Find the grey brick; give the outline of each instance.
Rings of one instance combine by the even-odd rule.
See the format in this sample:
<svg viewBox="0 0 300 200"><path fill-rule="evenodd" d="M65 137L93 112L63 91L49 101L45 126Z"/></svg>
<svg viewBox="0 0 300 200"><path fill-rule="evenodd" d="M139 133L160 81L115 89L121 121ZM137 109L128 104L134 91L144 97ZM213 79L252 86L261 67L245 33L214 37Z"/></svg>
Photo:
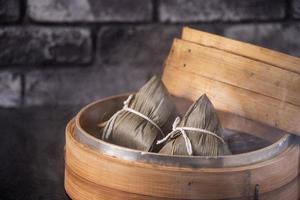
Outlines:
<svg viewBox="0 0 300 200"><path fill-rule="evenodd" d="M28 0L28 5L29 15L33 20L43 22L112 22L110 21L119 22L127 22L148 21L152 19L152 1L150 0L83 0Z"/></svg>
<svg viewBox="0 0 300 200"><path fill-rule="evenodd" d="M16 107L20 105L21 99L21 79L20 75L18 75L12 72L6 71L1 71L0 74L0 107Z"/></svg>
<svg viewBox="0 0 300 200"><path fill-rule="evenodd" d="M300 19L300 0L292 0L291 5L291 13L292 17L299 19Z"/></svg>
<svg viewBox="0 0 300 200"><path fill-rule="evenodd" d="M104 66L120 66L118 67L127 66L132 66L136 68L145 68L143 69L151 68L158 73L161 72L162 66L171 46L173 39L181 34L181 26L148 25L143 25L141 26L107 26L101 29L98 35L97 54Z"/></svg>
<svg viewBox="0 0 300 200"><path fill-rule="evenodd" d="M229 27L225 29L224 34L225 36L236 39L251 43L268 48L286 53L292 55L300 57L300 40L298 39L300 34L300 23L285 24L275 23L270 23L268 24L263 24L259 25L255 24L239 25Z"/></svg>
<svg viewBox="0 0 300 200"><path fill-rule="evenodd" d="M18 20L20 16L20 1L18 0L0 0L0 22L14 22Z"/></svg>
<svg viewBox="0 0 300 200"><path fill-rule="evenodd" d="M161 0L159 8L159 19L164 22L168 21L171 22L186 22L209 21L233 21L254 20L258 20L281 19L285 17L285 0L248 0L244 1L238 0L175 0Z"/></svg>
<svg viewBox="0 0 300 200"><path fill-rule="evenodd" d="M88 30L81 28L62 28L30 27L9 27L0 29L0 65L19 64L37 64L60 63L77 63L79 64L90 63L92 51L90 33Z"/></svg>
<svg viewBox="0 0 300 200"><path fill-rule="evenodd" d="M154 74L161 74L163 62L169 51L173 38L179 35L181 31L181 26L175 26L145 25L128 27L126 26L106 26L102 28L98 34L97 52L96 63L94 67L84 68L77 67L75 68L38 70L27 72L25 80L26 82L25 100L27 106L38 105L82 105L103 97L136 90L149 78ZM226 25L215 27L215 25L204 25L196 26L197 28L247 42L288 53L293 55L300 56L300 43L294 40L299 34L300 25L296 24L267 23L259 25L254 24L234 25Z"/></svg>
<svg viewBox="0 0 300 200"><path fill-rule="evenodd" d="M29 72L26 76L25 99L26 106L47 105L81 105L89 103L94 100L108 96L136 90L139 87L151 76L151 69L135 69L129 66L123 66L120 68L106 68L103 66L95 68L84 68L53 70L37 70Z"/></svg>
<svg viewBox="0 0 300 200"><path fill-rule="evenodd" d="M85 104L97 99L112 95L136 90L149 78L154 74L161 74L163 62L169 51L173 38L180 34L181 27L177 26L145 25L139 26L106 26L100 29L98 35L96 65L88 68L80 68L80 67L69 69L51 70L37 70L28 72L25 79L26 83L25 100L27 105L80 105Z"/></svg>

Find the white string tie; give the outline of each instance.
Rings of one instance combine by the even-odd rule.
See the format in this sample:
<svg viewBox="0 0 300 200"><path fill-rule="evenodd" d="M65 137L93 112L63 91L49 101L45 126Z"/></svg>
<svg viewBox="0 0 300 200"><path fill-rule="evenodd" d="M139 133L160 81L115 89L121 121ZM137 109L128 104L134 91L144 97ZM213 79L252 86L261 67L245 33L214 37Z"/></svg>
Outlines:
<svg viewBox="0 0 300 200"><path fill-rule="evenodd" d="M181 133L184 139L186 148L189 155L192 155L193 153L192 146L191 142L186 133L186 131L195 131L208 134L213 136L220 140L221 142L225 144L225 143L224 139L213 132L209 131L205 129L200 128L188 127L178 127L179 122L180 124L180 119L181 118L177 117L174 122L172 126L172 131L169 133L162 139L158 141L157 140L157 145L162 143L166 141L170 138L172 139L179 131Z"/></svg>
<svg viewBox="0 0 300 200"><path fill-rule="evenodd" d="M107 139L108 139L112 131L113 127L115 123L115 121L119 114L125 111L129 112L141 117L149 122L158 129L163 137L165 136L163 132L159 126L151 119L147 116L131 108L129 108L130 101L132 100L133 96L134 95L130 95L123 103L123 108L115 113L110 119L107 123L110 125L106 126L104 130L103 131L102 140Z"/></svg>

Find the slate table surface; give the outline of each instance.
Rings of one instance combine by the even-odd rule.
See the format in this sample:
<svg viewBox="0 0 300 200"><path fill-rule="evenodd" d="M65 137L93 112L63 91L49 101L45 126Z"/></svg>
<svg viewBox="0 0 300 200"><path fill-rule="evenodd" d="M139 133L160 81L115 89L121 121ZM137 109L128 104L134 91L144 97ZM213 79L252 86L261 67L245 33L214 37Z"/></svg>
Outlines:
<svg viewBox="0 0 300 200"><path fill-rule="evenodd" d="M72 118L79 108L69 107L33 107L35 108L13 109L0 109L0 123L1 127L0 140L0 157L1 161L0 168L0 199L7 200L23 199L26 200L68 200L69 198L65 192L63 184L64 176L64 143L65 145L64 130L65 126L68 120Z"/></svg>

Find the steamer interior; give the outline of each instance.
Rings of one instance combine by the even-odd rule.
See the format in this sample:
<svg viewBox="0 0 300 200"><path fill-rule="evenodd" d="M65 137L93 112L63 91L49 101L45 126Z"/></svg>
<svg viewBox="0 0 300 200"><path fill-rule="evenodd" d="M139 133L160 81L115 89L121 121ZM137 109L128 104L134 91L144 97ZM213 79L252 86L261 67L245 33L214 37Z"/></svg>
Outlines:
<svg viewBox="0 0 300 200"><path fill-rule="evenodd" d="M80 111L76 118L75 134L76 138L90 147L106 153L108 152L113 154L112 156L120 157L122 159L137 160L142 162L159 163L170 165L200 167L198 166L214 167L239 166L254 163L268 159L283 152L291 142L290 136L281 131L250 120L244 119L235 115L219 112L220 119L223 125L225 138L228 141L230 149L234 155L226 156L211 157L195 156L191 157L185 156L168 156L155 153L143 152L136 150L130 149L112 144L100 140L101 136L101 132L97 124L105 121L109 119L111 115L121 108L127 95L120 95L95 102L87 106ZM191 103L190 101L185 99L174 97L178 109L182 114Z"/></svg>

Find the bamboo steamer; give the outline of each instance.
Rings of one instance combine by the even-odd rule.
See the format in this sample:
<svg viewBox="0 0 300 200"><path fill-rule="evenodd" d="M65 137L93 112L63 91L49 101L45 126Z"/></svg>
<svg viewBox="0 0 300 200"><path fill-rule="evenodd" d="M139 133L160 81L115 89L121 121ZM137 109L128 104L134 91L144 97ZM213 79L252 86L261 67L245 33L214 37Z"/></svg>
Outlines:
<svg viewBox="0 0 300 200"><path fill-rule="evenodd" d="M66 131L65 162L65 188L71 199L194 199L248 199L259 195L261 199L274 199L274 195L279 199L293 200L298 198L298 181L294 181L299 171L299 147L296 137L285 132L293 130L298 134L298 127L292 127L294 120L279 120L278 116L262 117L262 114L272 114L268 109L278 107L278 101L283 102L281 106L289 109L280 112L286 113L292 108L297 110L298 96L292 87L286 102L282 101L279 96L271 96L266 93L268 84L256 89L255 84L248 88L242 81L228 83L229 78L218 74L217 78L222 80L213 80L213 83L206 80L210 75L197 71L195 67L199 58L199 45L193 30L188 30L193 32L192 40L193 52L197 52L196 56L189 57L186 63L181 61L186 59L183 53L191 48L183 49L181 44L175 48L174 44L166 62L163 76L163 80L174 98L179 110L184 110L188 104L181 97L193 100L202 92L206 92L216 106L224 128L237 132L243 132L263 138L271 142L269 146L249 152L235 155L215 157L188 156L168 156L134 150L114 145L97 139L99 132L97 126L99 122L107 120L111 115L122 107L122 102L127 98L127 94L107 98L90 104L83 108L67 126ZM232 100L232 96L219 96L222 91L231 91L236 95L243 93L237 99L246 104L246 107L230 107L228 101ZM242 99L254 94L257 101L250 97L250 103ZM187 41L191 32L186 33L186 28L182 37ZM284 73L290 72L294 74L294 81L298 81L296 73L285 69ZM257 113L251 112L250 106L257 106ZM263 101L272 99L271 103L262 106ZM240 87L232 89L234 84L240 84ZM215 59L208 54L206 60ZM219 87L214 88L216 82L220 82ZM229 58L233 53L224 56ZM200 87L204 82L208 85ZM254 57L250 53L248 57ZM217 97L223 97L219 101ZM293 112L295 117L297 112Z"/></svg>
<svg viewBox="0 0 300 200"><path fill-rule="evenodd" d="M101 100L85 107L68 126L66 132L66 171L65 186L68 193L73 199L109 199L112 193L121 199L209 199L236 198L254 195L256 185L260 185L260 193L269 192L281 187L293 180L298 175L299 147L293 143L291 135L282 134L276 142L265 148L248 153L230 156L205 158L198 156L193 157L167 156L151 153L147 153L129 149L110 144L95 138L90 133L97 133L96 121L104 120L102 113L108 113L107 117L120 108L127 95L123 95ZM257 125L256 134L266 133L269 129L270 141L276 140L281 133L277 129L273 135L271 128ZM255 158L260 160L252 160L253 153ZM255 128L252 127L253 133Z"/></svg>

